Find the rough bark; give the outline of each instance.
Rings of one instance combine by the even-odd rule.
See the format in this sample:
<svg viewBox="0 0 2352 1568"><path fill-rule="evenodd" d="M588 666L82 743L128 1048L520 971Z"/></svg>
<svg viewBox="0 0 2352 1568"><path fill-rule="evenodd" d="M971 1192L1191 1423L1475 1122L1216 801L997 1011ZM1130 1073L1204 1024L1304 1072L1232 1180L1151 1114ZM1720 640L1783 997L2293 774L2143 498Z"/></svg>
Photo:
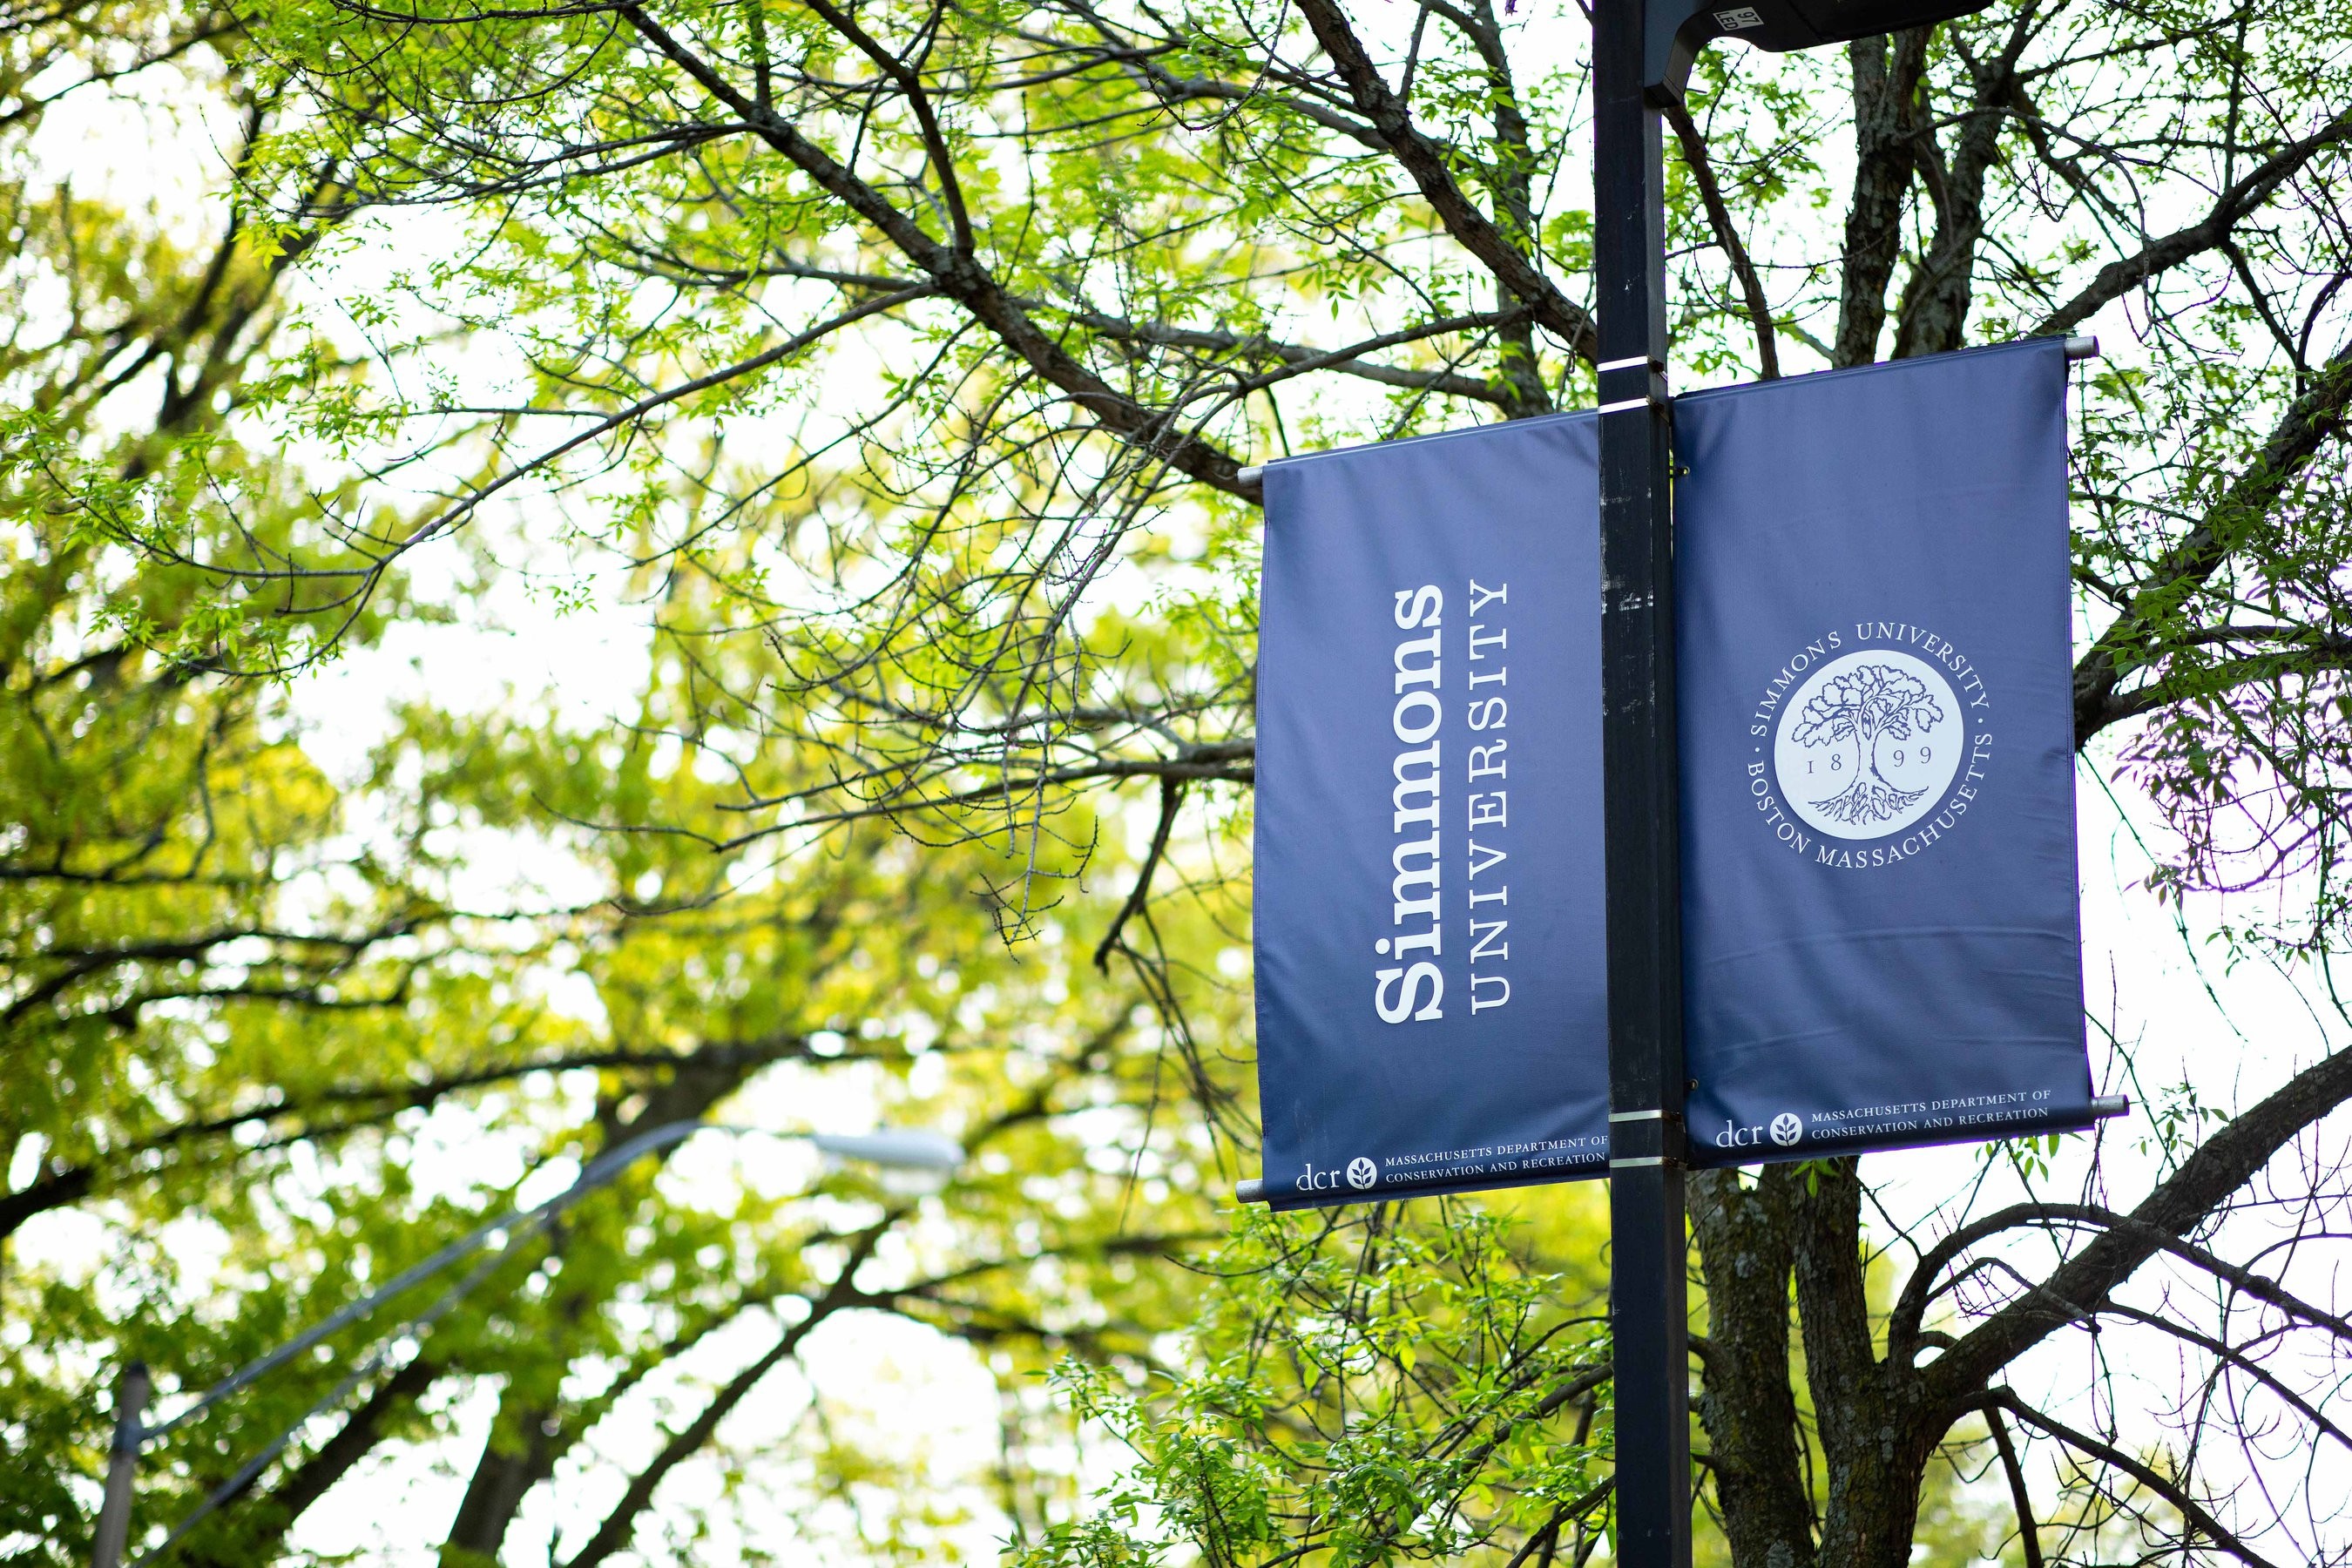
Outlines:
<svg viewBox="0 0 2352 1568"><path fill-rule="evenodd" d="M1860 39L1848 46L1853 81L1857 163L1844 237L1843 288L1833 360L1838 366L1874 363L1887 312L1886 292L1901 251L1903 216L1917 162L1916 144L1920 131L1917 104L1932 28L1912 28L1894 35Z"/></svg>
<svg viewBox="0 0 2352 1568"><path fill-rule="evenodd" d="M1932 1437L1922 1443L1916 1391L1899 1370L1881 1365L1874 1354L1865 1276L1857 1160L1807 1162L1796 1172L1790 1203L1795 1290L1818 1432L1828 1470L1820 1540L1820 1561L1843 1568L1899 1568L1909 1560L1920 1483Z"/></svg>
<svg viewBox="0 0 2352 1568"><path fill-rule="evenodd" d="M2020 10L2000 54L1977 63L1972 74L1970 105L1948 157L1932 133L1922 131L1913 144L1934 200L1938 221L1935 237L1906 282L1893 358L1942 353L1963 347L1965 325L1973 293L1974 267L1983 233L1983 204L1986 177L1998 154L2010 105L2018 94L2018 64L2032 36L2037 10L2031 5Z"/></svg>

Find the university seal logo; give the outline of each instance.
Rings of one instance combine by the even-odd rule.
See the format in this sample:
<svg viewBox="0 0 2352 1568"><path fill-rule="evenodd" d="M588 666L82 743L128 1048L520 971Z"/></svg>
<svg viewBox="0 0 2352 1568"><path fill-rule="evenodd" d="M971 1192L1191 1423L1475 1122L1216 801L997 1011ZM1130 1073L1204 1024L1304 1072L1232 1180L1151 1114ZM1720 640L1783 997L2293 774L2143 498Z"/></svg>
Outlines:
<svg viewBox="0 0 2352 1568"><path fill-rule="evenodd" d="M1832 627L1798 647L1762 682L1747 727L1753 744L1741 781L1764 830L1784 848L1812 864L1840 870L1882 868L1925 852L1959 827L1988 782L1993 746L1991 696L1979 669L1953 643L1922 626L1904 622L1856 621Z"/></svg>
<svg viewBox="0 0 2352 1568"><path fill-rule="evenodd" d="M1826 836L1845 840L1878 839L1908 828L1937 809L1968 751L1964 707L1942 670L1908 652L1867 647L1832 659L1813 670L1783 703L1775 732L1773 760L1787 805L1797 817Z"/></svg>

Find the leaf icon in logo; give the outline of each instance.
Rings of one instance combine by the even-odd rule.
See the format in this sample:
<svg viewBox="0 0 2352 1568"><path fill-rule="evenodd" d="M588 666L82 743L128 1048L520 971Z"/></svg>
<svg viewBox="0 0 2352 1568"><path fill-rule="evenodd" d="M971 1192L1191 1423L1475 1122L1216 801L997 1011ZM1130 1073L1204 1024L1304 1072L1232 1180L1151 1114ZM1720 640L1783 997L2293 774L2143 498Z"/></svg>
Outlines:
<svg viewBox="0 0 2352 1568"><path fill-rule="evenodd" d="M1794 1145L1801 1139L1803 1128L1801 1121L1796 1114L1784 1111L1774 1118L1769 1125L1769 1133L1776 1144L1784 1147Z"/></svg>
<svg viewBox="0 0 2352 1568"><path fill-rule="evenodd" d="M1378 1168L1373 1161L1366 1157L1358 1157L1350 1162L1346 1170L1347 1178L1353 1187L1360 1190L1370 1188L1378 1180Z"/></svg>

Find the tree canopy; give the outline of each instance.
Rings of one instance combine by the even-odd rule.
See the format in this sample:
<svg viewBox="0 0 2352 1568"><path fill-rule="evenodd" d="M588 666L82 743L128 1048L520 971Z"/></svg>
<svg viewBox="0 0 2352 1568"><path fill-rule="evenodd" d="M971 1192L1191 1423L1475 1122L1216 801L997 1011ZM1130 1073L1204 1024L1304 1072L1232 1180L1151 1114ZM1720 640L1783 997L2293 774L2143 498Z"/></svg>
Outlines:
<svg viewBox="0 0 2352 1568"><path fill-rule="evenodd" d="M398 1529L450 1563L519 1557L523 1529L567 1563L782 1550L772 1515L854 1555L949 1552L961 1502L857 1451L806 1360L835 1317L898 1320L976 1347L1007 1412L990 1504L1028 1562L1582 1561L1606 1545L1608 1388L1589 1194L1228 1223L1214 1212L1252 1156L1245 947L1257 490L1243 468L1268 456L1581 405L1592 392L1585 17L1536 3L1079 0L268 0L234 11L124 0L15 12L0 74L12 318L0 612L9 1071L0 1346L9 1447L35 1457L0 1492L0 1552L47 1563L84 1550L113 1369L143 1355L175 1405L436 1247L656 1128L746 1116L803 1131L815 1104L953 1131L974 1156L943 1193L913 1197L852 1166L704 1186L672 1152L160 1439L142 1469L139 1542L217 1500L176 1552L226 1562L310 1554L328 1500L404 1456L439 1455L467 1478L454 1515ZM2329 1027L2352 719L2344 679L2352 13L2284 0L2005 0L1975 17L1785 59L1714 49L1669 119L1674 378L1687 386L2095 328L2108 350L2075 386L2076 738L2086 769L2151 802L2149 913L2225 892L2234 952L2294 967ZM1697 1178L1690 1216L1706 1317L1693 1367L1708 1548L1741 1568L1906 1563L1916 1547L2043 1562L2328 1560L2352 1549L2312 1452L2340 1454L2344 1303L2331 1291L2350 1057L2273 1054L2227 1117L2162 1084L2138 1147L2011 1144L1915 1228L1842 1161ZM621 600L643 624L642 671L609 724L415 697L345 777L316 757L301 682L432 621L466 626L518 580L552 614ZM149 145L209 170L194 218L78 186L44 129L85 102L183 104ZM2121 1342L2179 1366L2179 1402L2116 1425L2105 1358ZM794 1375L806 1415L751 1460L722 1435ZM1124 1479L1080 1477L1081 1429L1126 1444Z"/></svg>

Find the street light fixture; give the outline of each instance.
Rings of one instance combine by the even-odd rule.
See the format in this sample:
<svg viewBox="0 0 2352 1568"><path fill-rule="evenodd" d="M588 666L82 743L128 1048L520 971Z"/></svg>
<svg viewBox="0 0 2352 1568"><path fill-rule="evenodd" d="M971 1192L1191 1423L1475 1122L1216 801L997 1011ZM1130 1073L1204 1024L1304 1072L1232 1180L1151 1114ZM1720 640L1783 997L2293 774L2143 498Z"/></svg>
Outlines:
<svg viewBox="0 0 2352 1568"><path fill-rule="evenodd" d="M807 1141L833 1162L858 1162L894 1171L919 1173L929 1186L942 1184L962 1164L966 1153L958 1141L932 1131L883 1128L866 1134L816 1133L688 1120L665 1124L640 1134L591 1160L566 1190L535 1206L515 1209L488 1220L290 1340L240 1367L167 1420L149 1426L142 1420L152 1381L143 1363L126 1364L116 1384L116 1423L104 1499L93 1538L92 1568L120 1568L127 1540L138 1457L143 1444L172 1430L453 1264L479 1251L505 1252L544 1227L586 1195L606 1184L644 1156L709 1131ZM309 1420L344 1392L341 1386L269 1444L138 1561L142 1565L152 1560L194 1525L239 1492ZM488 1270L479 1268L405 1327L421 1327L450 1307Z"/></svg>
<svg viewBox="0 0 2352 1568"><path fill-rule="evenodd" d="M1769 52L1790 52L1948 20L1983 10L1990 0L1631 0L1645 7L1643 88L1654 94L1663 91L1679 99L1696 52L1716 38L1733 38Z"/></svg>
<svg viewBox="0 0 2352 1568"><path fill-rule="evenodd" d="M887 1168L950 1173L963 1163L964 1151L956 1141L940 1133L921 1130L883 1129L866 1134L806 1133L806 1140L825 1155L837 1160L865 1162Z"/></svg>

